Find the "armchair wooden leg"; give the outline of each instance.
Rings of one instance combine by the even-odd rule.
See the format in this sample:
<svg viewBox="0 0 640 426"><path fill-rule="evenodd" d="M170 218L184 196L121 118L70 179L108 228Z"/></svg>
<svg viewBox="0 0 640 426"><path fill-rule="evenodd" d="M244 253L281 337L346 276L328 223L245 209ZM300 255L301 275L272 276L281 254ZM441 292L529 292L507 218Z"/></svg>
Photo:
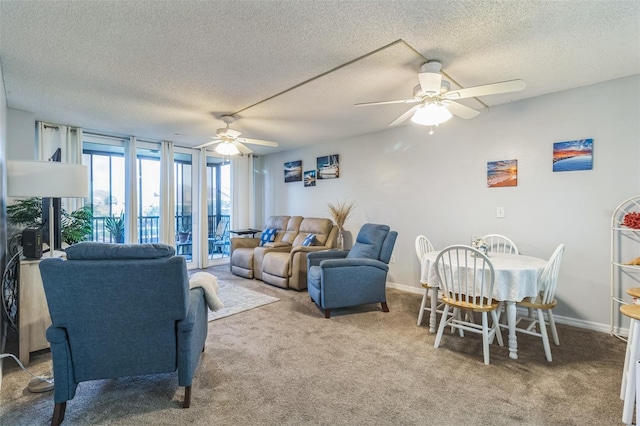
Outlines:
<svg viewBox="0 0 640 426"><path fill-rule="evenodd" d="M185 389L185 395L183 404L183 408L188 408L190 407L191 393L191 386L186 386Z"/></svg>
<svg viewBox="0 0 640 426"><path fill-rule="evenodd" d="M330 317L330 309L324 309L324 314L325 318L329 319Z"/></svg>
<svg viewBox="0 0 640 426"><path fill-rule="evenodd" d="M382 310L384 312L389 312L389 308L388 307L387 302L381 302Z"/></svg>
<svg viewBox="0 0 640 426"><path fill-rule="evenodd" d="M54 412L52 417L51 426L57 426L61 424L63 422L66 408L66 402L62 402L64 403L56 403L54 407Z"/></svg>

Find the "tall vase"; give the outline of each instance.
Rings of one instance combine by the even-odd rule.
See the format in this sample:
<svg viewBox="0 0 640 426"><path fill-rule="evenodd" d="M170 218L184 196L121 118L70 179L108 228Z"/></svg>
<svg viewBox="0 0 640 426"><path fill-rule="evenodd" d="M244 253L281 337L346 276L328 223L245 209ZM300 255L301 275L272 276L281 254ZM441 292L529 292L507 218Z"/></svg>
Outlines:
<svg viewBox="0 0 640 426"><path fill-rule="evenodd" d="M343 251L344 249L344 242L343 229L341 228L339 228L337 239L337 248L339 251Z"/></svg>

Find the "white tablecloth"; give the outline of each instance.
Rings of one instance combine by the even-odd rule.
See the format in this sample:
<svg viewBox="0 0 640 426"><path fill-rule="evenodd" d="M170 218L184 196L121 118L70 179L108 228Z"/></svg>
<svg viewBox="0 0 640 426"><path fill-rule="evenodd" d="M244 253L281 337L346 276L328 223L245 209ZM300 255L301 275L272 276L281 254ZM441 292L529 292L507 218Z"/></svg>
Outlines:
<svg viewBox="0 0 640 426"><path fill-rule="evenodd" d="M496 300L503 301L511 301L518 302L528 297L536 296L538 291L538 278L548 261L538 258L520 255L497 253L489 253L489 258L494 268L495 275L494 296ZM430 252L425 255L421 267L421 283L429 283L430 286L440 287L440 283L434 266L436 257L440 252ZM473 262L469 261L469 266L473 267Z"/></svg>

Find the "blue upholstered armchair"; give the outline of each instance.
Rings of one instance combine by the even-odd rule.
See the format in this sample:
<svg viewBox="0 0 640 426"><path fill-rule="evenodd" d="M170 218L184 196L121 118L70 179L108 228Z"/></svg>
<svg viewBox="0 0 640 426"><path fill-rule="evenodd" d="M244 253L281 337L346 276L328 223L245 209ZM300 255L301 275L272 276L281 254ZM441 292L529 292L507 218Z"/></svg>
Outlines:
<svg viewBox="0 0 640 426"><path fill-rule="evenodd" d="M380 303L384 312L388 312L388 307L386 301L386 280L389 262L398 233L390 230L389 226L374 224L364 224L360 230L353 248L349 251L325 251L308 253L308 291L311 298L324 312L325 318L330 318L330 309L367 304Z"/></svg>
<svg viewBox="0 0 640 426"><path fill-rule="evenodd" d="M67 401L73 398L78 384L84 381L178 371L178 386L185 386L184 408L189 408L192 379L207 337L207 308L202 288L189 289L189 280L184 257L175 256L173 247L162 244L137 244L131 245L84 242L66 248L67 260L46 258L39 264L52 323L47 332L47 339L51 344L55 382L53 425L62 423Z"/></svg>

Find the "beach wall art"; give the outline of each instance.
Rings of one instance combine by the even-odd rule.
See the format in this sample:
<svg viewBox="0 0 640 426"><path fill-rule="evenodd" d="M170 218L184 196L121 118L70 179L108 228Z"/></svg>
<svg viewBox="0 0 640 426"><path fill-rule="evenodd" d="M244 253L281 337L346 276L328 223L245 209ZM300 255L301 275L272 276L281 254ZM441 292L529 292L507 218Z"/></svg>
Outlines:
<svg viewBox="0 0 640 426"><path fill-rule="evenodd" d="M504 187L517 186L517 160L506 160L487 162L487 185L489 188L498 187Z"/></svg>
<svg viewBox="0 0 640 426"><path fill-rule="evenodd" d="M304 187L311 187L316 186L316 170L311 170L309 171L305 171L304 174Z"/></svg>
<svg viewBox="0 0 640 426"><path fill-rule="evenodd" d="M302 160L293 161L284 163L284 183L293 182L297 182L302 181Z"/></svg>
<svg viewBox="0 0 640 426"><path fill-rule="evenodd" d="M553 144L553 172L568 171L591 170L593 166L593 139L582 139L572 141L558 142Z"/></svg>
<svg viewBox="0 0 640 426"><path fill-rule="evenodd" d="M317 157L317 179L334 179L339 177L339 155L337 154L320 157Z"/></svg>

